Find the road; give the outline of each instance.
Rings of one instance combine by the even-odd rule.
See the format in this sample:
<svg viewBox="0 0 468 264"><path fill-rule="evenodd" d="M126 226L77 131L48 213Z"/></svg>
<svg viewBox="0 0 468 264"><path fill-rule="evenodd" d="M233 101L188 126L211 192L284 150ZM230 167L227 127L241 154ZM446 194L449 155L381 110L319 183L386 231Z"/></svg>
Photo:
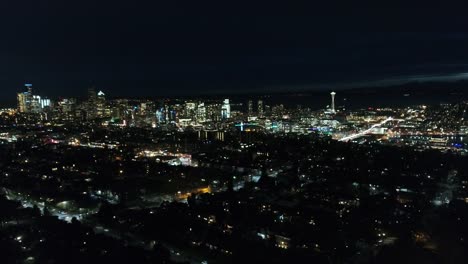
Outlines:
<svg viewBox="0 0 468 264"><path fill-rule="evenodd" d="M346 142L354 139L365 135L371 132L372 132L373 129L379 127L388 122L394 120L391 116L380 123L372 125L371 127L365 130L358 133L347 136L340 139L339 140L339 141Z"/></svg>

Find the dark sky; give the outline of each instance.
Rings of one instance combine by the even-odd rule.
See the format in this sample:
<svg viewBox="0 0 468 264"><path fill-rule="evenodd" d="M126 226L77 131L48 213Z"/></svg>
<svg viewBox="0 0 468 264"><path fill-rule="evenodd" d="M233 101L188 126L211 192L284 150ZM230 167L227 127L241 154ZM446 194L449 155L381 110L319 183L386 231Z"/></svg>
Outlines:
<svg viewBox="0 0 468 264"><path fill-rule="evenodd" d="M74 1L17 0L0 2L0 101L15 96L25 82L33 83L37 93L50 96L84 95L88 86L92 84L112 95L125 96L197 94L213 92L266 91L308 90L347 87L361 84L395 82L436 78L465 78L468 71L468 34L463 32L468 26L465 9L453 7L449 10L437 6L431 7L407 6L403 7L379 6L372 7L342 6L248 4L239 6L220 0L217 4L203 5L203 1L156 1L90 0Z"/></svg>

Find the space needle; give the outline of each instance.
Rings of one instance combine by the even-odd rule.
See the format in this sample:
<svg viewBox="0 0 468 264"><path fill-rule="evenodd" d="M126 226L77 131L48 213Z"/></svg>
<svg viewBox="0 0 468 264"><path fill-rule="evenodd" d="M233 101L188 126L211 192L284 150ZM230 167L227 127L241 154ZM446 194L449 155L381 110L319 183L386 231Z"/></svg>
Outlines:
<svg viewBox="0 0 468 264"><path fill-rule="evenodd" d="M333 91L330 93L331 97L331 111L332 113L336 113L335 106L335 98L336 92Z"/></svg>

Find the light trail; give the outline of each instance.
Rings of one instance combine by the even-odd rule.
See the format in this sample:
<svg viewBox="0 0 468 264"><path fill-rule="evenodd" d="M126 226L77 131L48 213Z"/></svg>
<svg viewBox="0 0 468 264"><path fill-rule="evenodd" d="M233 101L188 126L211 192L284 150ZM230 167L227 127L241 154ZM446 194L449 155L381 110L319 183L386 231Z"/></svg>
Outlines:
<svg viewBox="0 0 468 264"><path fill-rule="evenodd" d="M379 127L390 121L396 120L391 117L389 117L380 123L372 125L371 127L365 130L358 133L347 136L340 139L339 140L339 141L344 142L346 142L365 135L369 133L375 128Z"/></svg>

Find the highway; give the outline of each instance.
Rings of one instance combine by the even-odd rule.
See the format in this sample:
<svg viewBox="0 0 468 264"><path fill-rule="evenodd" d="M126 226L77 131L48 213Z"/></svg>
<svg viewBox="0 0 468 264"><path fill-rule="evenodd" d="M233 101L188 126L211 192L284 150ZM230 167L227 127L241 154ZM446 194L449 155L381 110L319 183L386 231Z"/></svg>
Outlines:
<svg viewBox="0 0 468 264"><path fill-rule="evenodd" d="M342 142L347 142L354 139L365 135L370 133L373 129L381 126L390 121L392 121L394 120L391 116L383 121L377 124L372 125L371 127L365 130L358 133L347 136L340 139L338 140Z"/></svg>

